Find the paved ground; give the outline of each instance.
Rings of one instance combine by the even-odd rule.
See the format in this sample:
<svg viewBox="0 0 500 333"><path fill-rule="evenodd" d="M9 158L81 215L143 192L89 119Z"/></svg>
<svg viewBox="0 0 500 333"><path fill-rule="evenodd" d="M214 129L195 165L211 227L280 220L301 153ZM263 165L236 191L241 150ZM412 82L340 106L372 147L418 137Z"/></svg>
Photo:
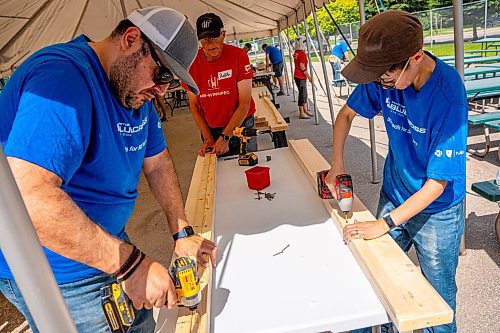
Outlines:
<svg viewBox="0 0 500 333"><path fill-rule="evenodd" d="M498 204L489 202L470 191L470 186L473 182L494 178L496 172L500 167L495 150L485 158L481 159L468 155L467 166L467 206L466 239L467 255L460 258L457 279L459 288L457 317L459 332L500 332L499 310L500 306L500 246L496 240L493 222L499 210ZM161 262L169 263L173 244L167 231L165 218L149 191L144 178L142 178L139 187L139 197L132 217L127 229L132 239L142 250ZM353 177L355 185L355 192L371 212L375 211L381 184L372 184L368 127L368 121L358 116L354 121L350 136L347 141L346 156L346 167ZM198 148L201 143L199 135L191 116L186 108L175 109L175 114L164 123L164 130L180 181L184 199L186 197ZM289 96L278 97L278 101L281 105L280 111L285 117L289 116L291 120L287 135L289 139L308 138L327 160L331 160L331 119L326 97L318 86L319 124L315 125L313 120L299 120L291 90ZM22 325L23 319L0 296L0 332L26 332ZM376 117L375 122L378 169L377 176L380 179L385 156L387 152L387 141L384 124L380 117ZM470 147L479 148L483 139L480 131L472 129L469 138ZM273 148L269 135L259 136L259 146L261 150ZM500 142L500 136L496 134L492 139L497 147ZM342 104L344 100L334 98L334 102ZM415 260L414 253L409 254ZM334 110L338 111L339 105Z"/></svg>

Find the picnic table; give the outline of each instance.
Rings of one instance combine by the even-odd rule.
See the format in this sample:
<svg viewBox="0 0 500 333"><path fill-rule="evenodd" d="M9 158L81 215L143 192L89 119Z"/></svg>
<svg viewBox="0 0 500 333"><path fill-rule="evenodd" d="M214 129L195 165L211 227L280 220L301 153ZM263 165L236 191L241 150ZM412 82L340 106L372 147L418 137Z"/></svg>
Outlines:
<svg viewBox="0 0 500 333"><path fill-rule="evenodd" d="M489 50L468 50L467 52L470 54L477 54L475 53L481 54L481 57L484 53L484 56L487 56L488 53L495 53L495 55L499 55L497 54L500 53L500 50L496 49L495 50L491 49Z"/></svg>
<svg viewBox="0 0 500 333"><path fill-rule="evenodd" d="M486 181L473 183L471 189L483 197L493 202L500 202L500 185L494 180L490 180ZM497 240L500 242L500 210L496 217L495 222L495 228Z"/></svg>
<svg viewBox="0 0 500 333"><path fill-rule="evenodd" d="M497 76L489 78L474 80L464 81L468 100L475 100L500 97L500 76Z"/></svg>
<svg viewBox="0 0 500 333"><path fill-rule="evenodd" d="M498 64L492 64L481 66L470 67L465 69L464 72L465 78L466 80L477 79L486 79L488 74L492 74L493 77L497 76L498 73L500 73L500 63Z"/></svg>
<svg viewBox="0 0 500 333"><path fill-rule="evenodd" d="M449 56L443 56L437 57L443 61L454 61L455 57L456 56L453 55ZM464 54L464 59L476 58L480 58L482 56L471 54Z"/></svg>
<svg viewBox="0 0 500 333"><path fill-rule="evenodd" d="M500 62L500 56L492 56L490 57L476 57L465 59L464 60L464 65L468 66L472 64L476 64L491 63ZM445 60L444 62L450 65L454 66L455 62L455 58L450 60Z"/></svg>
<svg viewBox="0 0 500 333"><path fill-rule="evenodd" d="M495 44L500 43L500 38L488 37L489 38L485 38L473 41L473 43L480 43L481 45L481 49L487 49L490 47L496 47L500 46L500 44L496 45L492 45Z"/></svg>

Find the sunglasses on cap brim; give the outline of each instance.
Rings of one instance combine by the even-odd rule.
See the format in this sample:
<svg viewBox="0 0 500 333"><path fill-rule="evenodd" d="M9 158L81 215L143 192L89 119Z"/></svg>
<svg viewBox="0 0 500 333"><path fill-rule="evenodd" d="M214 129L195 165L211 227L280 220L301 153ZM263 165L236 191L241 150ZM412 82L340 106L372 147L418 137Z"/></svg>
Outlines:
<svg viewBox="0 0 500 333"><path fill-rule="evenodd" d="M164 85L169 84L169 89L173 89L180 86L180 80L174 78L172 71L167 67L163 65L159 58L151 41L147 37L143 36L144 41L145 41L149 48L151 56L154 61L159 69L159 74L153 77L153 82L158 85Z"/></svg>

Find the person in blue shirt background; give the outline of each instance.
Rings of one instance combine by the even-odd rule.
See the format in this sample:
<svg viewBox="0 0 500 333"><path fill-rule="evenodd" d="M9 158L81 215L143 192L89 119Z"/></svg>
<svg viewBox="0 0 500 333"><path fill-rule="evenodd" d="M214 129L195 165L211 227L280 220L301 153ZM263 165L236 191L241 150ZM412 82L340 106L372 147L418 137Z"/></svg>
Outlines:
<svg viewBox="0 0 500 333"><path fill-rule="evenodd" d="M275 74L273 80L276 85L276 78L279 83L279 92L275 95L279 96L284 95L284 88L283 65L284 67L283 61L283 57L280 49L276 47L267 44L263 44L262 47L266 55L266 68L272 65L272 69Z"/></svg>
<svg viewBox="0 0 500 333"><path fill-rule="evenodd" d="M331 54L329 58L329 61L332 67L333 76L332 85L339 86L343 83L336 81L341 79L340 72L344 63L349 61L348 46L345 40L340 35L338 42L333 46L331 50Z"/></svg>
<svg viewBox="0 0 500 333"><path fill-rule="evenodd" d="M135 322L129 332L153 332L155 326L151 307L175 306L177 296L167 268L146 256L127 240L125 225L134 208L140 174L144 172L150 188L166 215L170 231L175 241L175 251L179 256L194 255L201 265L208 266L207 255L215 266L215 243L192 234L184 210L179 185L172 161L167 149L160 122L151 102L155 94L163 95L172 83L185 82L195 93L199 90L187 70L196 56L198 42L195 32L184 15L167 7L151 7L133 11L106 39L95 42L82 35L67 43L49 46L33 54L15 71L0 95L0 139L13 174L57 281L79 332L110 332L100 302L100 288L117 280L122 280L125 291L137 309ZM38 331L2 254L0 252L0 290L25 316L33 332Z"/></svg>
<svg viewBox="0 0 500 333"><path fill-rule="evenodd" d="M372 118L382 112L389 141L388 154L385 161L382 187L375 221L354 223L346 226L343 231L344 239L351 240L355 238L372 239L389 233L403 250L407 252L411 246L415 246L422 274L455 312L457 287L455 278L458 261L460 241L464 230L464 207L466 172L465 155L468 131L467 123L468 111L465 88L459 75L454 69L423 50L423 33L422 26L416 17L403 11L388 11L375 16L362 26L359 32L358 53L342 72L346 78L359 84L337 116L333 133L333 156L332 167L327 177L327 185L333 190L335 176L345 172L343 157L344 146L354 117L358 114L367 118ZM452 323L424 329L424 332L456 332L455 318ZM367 328L355 332L372 332Z"/></svg>

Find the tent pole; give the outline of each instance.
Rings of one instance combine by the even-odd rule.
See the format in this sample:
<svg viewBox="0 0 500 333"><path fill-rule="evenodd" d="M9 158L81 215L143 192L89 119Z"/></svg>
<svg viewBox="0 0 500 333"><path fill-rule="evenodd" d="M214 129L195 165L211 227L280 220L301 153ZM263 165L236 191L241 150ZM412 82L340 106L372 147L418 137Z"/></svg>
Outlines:
<svg viewBox="0 0 500 333"><path fill-rule="evenodd" d="M297 36L295 37L299 37L299 25L298 10L296 9L294 9L296 17L296 34Z"/></svg>
<svg viewBox="0 0 500 333"><path fill-rule="evenodd" d="M285 76L285 81L287 93L287 96L289 96L289 90L290 84L288 74L287 63L286 65L284 50L281 36L281 32L278 20L277 22L278 26L278 42L280 47L280 51L282 56L284 68L284 73L282 73L282 75L284 74Z"/></svg>
<svg viewBox="0 0 500 333"><path fill-rule="evenodd" d="M311 59L310 50L309 36L307 23L306 19L307 19L305 4L306 3L302 0L302 5L304 17L303 23L305 31L306 37L307 54L308 58L309 66L311 74L311 80L313 99L315 124L317 125L319 124L318 117L317 101L314 83L314 75L312 75L314 70L313 67Z"/></svg>
<svg viewBox="0 0 500 333"><path fill-rule="evenodd" d="M458 72L462 78L463 81L464 77L464 50L463 27L463 0L453 0L453 11L454 33L454 43L455 63L455 67Z"/></svg>
<svg viewBox="0 0 500 333"><path fill-rule="evenodd" d="M331 117L332 127L335 122L335 116L333 107L329 81L324 56L321 38L320 36L321 32L317 18L316 9L314 1L315 0L311 0L312 11L314 22L315 22L316 36L317 39L321 62L325 82L326 90ZM317 119L314 120L318 123Z"/></svg>
<svg viewBox="0 0 500 333"><path fill-rule="evenodd" d="M376 147L375 134L374 119L370 119L369 122L370 142L371 154L372 176L372 183L375 184L381 182L377 175L378 168ZM364 0L358 0L359 7L360 21L360 27L365 23L365 13Z"/></svg>
<svg viewBox="0 0 500 333"><path fill-rule="evenodd" d="M463 81L464 79L464 49L463 26L463 0L453 0L453 11L454 33L454 38L455 68L460 75ZM465 232L461 235L461 239L459 251L460 255L465 255L466 253ZM464 199L464 216L468 216L466 214L466 199Z"/></svg>
<svg viewBox="0 0 500 333"><path fill-rule="evenodd" d="M292 50L290 40L289 32L289 28L286 29L287 35L287 47L289 51L289 58L291 75L292 85L293 101L296 102L295 89L293 85L293 77L294 77L293 73L293 69L292 62L293 64L292 55Z"/></svg>
<svg viewBox="0 0 500 333"><path fill-rule="evenodd" d="M0 144L0 183L2 187L0 194L0 247L12 273L39 331L44 332L61 332L76 333L77 331L72 318L53 275L46 257L35 231L5 156Z"/></svg>

